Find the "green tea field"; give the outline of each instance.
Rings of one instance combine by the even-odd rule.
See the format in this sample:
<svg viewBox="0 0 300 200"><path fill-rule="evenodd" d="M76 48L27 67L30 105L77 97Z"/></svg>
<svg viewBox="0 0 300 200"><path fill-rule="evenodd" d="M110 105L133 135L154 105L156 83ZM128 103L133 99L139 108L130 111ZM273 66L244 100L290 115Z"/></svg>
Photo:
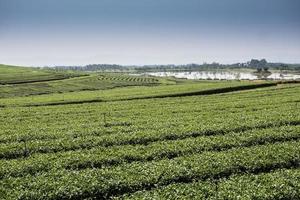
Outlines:
<svg viewBox="0 0 300 200"><path fill-rule="evenodd" d="M264 81L204 81L129 75L124 73L82 73L62 71L58 72L29 68L0 66L0 199L56 200L63 199L195 199L300 199L300 83L296 81L288 82Z"/></svg>

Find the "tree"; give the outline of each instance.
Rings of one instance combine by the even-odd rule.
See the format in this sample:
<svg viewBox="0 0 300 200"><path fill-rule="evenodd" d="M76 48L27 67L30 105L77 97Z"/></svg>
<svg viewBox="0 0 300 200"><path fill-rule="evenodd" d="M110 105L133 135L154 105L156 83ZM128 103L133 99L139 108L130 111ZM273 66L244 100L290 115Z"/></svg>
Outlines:
<svg viewBox="0 0 300 200"><path fill-rule="evenodd" d="M256 59L252 59L249 64L249 66L254 68L258 68L259 66L260 61Z"/></svg>
<svg viewBox="0 0 300 200"><path fill-rule="evenodd" d="M256 60L258 59L252 59L249 64L250 67L255 68L256 68L258 72L260 72L264 69L266 71L268 70L267 63L266 59Z"/></svg>
<svg viewBox="0 0 300 200"><path fill-rule="evenodd" d="M265 68L267 64L267 63L266 59L263 59L259 61L259 64L261 68Z"/></svg>

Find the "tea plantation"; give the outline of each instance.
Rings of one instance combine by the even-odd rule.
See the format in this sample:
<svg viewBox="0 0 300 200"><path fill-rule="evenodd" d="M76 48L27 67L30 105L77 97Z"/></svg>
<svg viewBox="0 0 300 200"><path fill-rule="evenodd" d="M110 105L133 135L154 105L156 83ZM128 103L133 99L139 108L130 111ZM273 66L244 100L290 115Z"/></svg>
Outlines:
<svg viewBox="0 0 300 200"><path fill-rule="evenodd" d="M171 78L161 78L115 73L98 73L76 74L72 72L52 72L28 68L16 68L8 70L0 67L1 74L0 97L0 199L156 199L300 199L300 84L296 81L290 82L258 81L194 81ZM18 70L24 71L22 76L15 76ZM54 81L53 77L63 77Z"/></svg>

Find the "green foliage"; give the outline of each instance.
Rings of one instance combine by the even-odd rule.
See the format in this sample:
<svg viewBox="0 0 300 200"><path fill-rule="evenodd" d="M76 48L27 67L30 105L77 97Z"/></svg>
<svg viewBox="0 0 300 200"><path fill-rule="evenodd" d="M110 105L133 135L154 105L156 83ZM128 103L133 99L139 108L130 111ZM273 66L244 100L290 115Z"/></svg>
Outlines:
<svg viewBox="0 0 300 200"><path fill-rule="evenodd" d="M61 170L54 170L34 176L29 176L18 178L11 178L3 179L0 184L5 188L9 189L14 185L23 190L14 191L10 190L8 195L17 196L22 199L40 199L41 197L49 199L79 199L99 196L107 198L117 195L141 190L145 188L149 189L174 183L187 182L192 182L195 180L202 180L226 178L234 174L247 173L260 173L269 172L274 169L298 167L300 160L300 141L282 143L248 148L246 147L226 151L205 153L179 157L171 160L164 160L148 162L139 162L108 168L94 168L77 171Z"/></svg>
<svg viewBox="0 0 300 200"><path fill-rule="evenodd" d="M204 199L252 199L299 199L300 197L299 193L300 187L300 169L282 169L269 173L264 173L256 175L251 174L241 175L235 175L228 179L221 179L217 181L198 181L193 183L183 184L182 183L176 184L172 184L168 186L153 190L147 191L140 191L130 195L126 195L115 199L135 199L139 200L154 199Z"/></svg>
<svg viewBox="0 0 300 200"><path fill-rule="evenodd" d="M300 199L300 117L299 112L300 86L296 84L276 84L272 86L248 90L206 95L181 95L189 93L224 90L234 87L242 88L258 84L254 82L222 82L185 81L162 79L154 79L150 77L133 77L122 74L105 73L46 82L61 93L38 95L30 97L15 97L13 91L17 91L17 85L7 93L13 97L0 99L0 175L0 199L182 199ZM83 101L96 99L100 102L75 104L74 101ZM46 105L64 101L72 104ZM86 86L96 91L82 91ZM32 94L28 87L23 94ZM45 91L45 86L36 91ZM30 83L31 87L36 87L35 83ZM163 96L169 98L154 98L158 96ZM26 88L25 84L17 84ZM71 89L77 92L67 92ZM135 87L123 87L130 85ZM40 105L27 107L29 105Z"/></svg>

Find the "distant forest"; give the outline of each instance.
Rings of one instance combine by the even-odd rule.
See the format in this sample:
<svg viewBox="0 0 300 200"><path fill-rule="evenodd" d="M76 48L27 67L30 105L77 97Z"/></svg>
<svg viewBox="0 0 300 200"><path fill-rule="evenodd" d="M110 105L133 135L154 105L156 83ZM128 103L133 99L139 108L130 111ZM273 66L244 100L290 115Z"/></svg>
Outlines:
<svg viewBox="0 0 300 200"><path fill-rule="evenodd" d="M129 66L113 64L91 64L84 66L66 66L46 67L43 68L58 70L64 70L87 71L130 71L143 72L166 71L197 71L201 70L224 69L241 69L246 68L251 69L255 69L258 71L279 70L300 70L300 64L273 63L269 63L264 59L259 60L253 59L250 61L245 63L223 64L218 63L214 62L209 64L210 63L196 64L176 65L172 64L168 65L157 65Z"/></svg>

